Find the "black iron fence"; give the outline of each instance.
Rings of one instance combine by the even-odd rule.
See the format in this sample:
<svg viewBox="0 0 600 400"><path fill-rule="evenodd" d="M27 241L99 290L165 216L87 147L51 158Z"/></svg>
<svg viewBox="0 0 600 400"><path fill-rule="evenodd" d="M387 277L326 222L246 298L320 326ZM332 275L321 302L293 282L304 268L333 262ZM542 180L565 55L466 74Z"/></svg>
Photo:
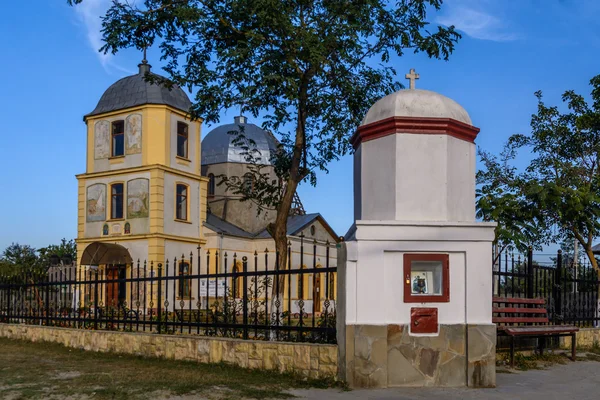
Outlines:
<svg viewBox="0 0 600 400"><path fill-rule="evenodd" d="M302 243L299 254L288 249L288 264L283 269L279 264L277 254L267 252L240 257L198 248L197 253L168 260L164 263L146 262L96 266L53 267L44 271L21 271L0 277L0 323L16 323L98 330L113 330L213 336L260 340L330 343L336 343L335 312L336 280L336 267L332 265L331 246L314 243L311 252Z"/></svg>
<svg viewBox="0 0 600 400"><path fill-rule="evenodd" d="M580 258L576 261L572 255L563 254L560 250L555 254L535 254L531 251L524 254L505 252L494 256L493 285L494 297L545 298L550 320L555 324L572 324L582 327L595 327L600 326L600 312L598 300L598 293L600 282L599 275L587 258Z"/></svg>

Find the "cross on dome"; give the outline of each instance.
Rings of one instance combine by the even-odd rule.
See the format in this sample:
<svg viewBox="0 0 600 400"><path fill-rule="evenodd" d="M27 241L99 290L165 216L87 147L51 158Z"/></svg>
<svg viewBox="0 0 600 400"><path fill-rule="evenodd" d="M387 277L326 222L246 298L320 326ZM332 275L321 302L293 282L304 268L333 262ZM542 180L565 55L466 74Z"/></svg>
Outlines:
<svg viewBox="0 0 600 400"><path fill-rule="evenodd" d="M420 77L420 75L416 73L414 68L410 68L410 73L405 75L405 78L410 81L409 88L409 89L414 90L415 88L415 81L419 79Z"/></svg>

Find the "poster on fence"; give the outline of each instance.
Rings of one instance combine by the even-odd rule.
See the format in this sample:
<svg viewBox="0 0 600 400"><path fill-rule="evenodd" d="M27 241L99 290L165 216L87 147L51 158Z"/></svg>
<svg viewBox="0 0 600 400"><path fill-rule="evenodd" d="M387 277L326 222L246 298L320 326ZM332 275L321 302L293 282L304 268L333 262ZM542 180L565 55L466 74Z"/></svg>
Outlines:
<svg viewBox="0 0 600 400"><path fill-rule="evenodd" d="M225 279L220 279L216 280L208 280L210 281L202 280L200 282L200 296L204 297L208 296L209 297L224 297L225 293Z"/></svg>

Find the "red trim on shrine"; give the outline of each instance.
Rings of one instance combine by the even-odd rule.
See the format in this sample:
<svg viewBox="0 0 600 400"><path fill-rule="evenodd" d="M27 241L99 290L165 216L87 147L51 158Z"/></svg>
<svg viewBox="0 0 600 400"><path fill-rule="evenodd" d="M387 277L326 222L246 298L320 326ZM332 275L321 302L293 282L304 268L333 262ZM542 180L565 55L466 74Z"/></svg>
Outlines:
<svg viewBox="0 0 600 400"><path fill-rule="evenodd" d="M415 117L391 117L365 125L359 127L350 140L352 146L356 149L363 142L376 139L397 133L414 134L432 134L436 135L445 134L468 142L473 143L480 129L470 125L453 119L447 118Z"/></svg>

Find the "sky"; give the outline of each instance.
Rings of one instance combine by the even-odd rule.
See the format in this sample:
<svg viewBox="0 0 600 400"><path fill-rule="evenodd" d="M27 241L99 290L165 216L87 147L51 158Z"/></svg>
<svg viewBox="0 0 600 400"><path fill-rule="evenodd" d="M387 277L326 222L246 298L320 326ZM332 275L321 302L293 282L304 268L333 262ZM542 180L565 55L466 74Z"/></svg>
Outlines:
<svg viewBox="0 0 600 400"><path fill-rule="evenodd" d="M0 65L0 114L3 125L0 151L0 251L13 242L39 247L59 242L61 238L75 238L77 231L77 174L85 172L85 125L81 117L93 109L104 91L118 79L136 72L142 54L134 50L126 50L115 55L102 55L97 50L102 45L99 16L108 8L109 0L86 0L77 8L69 7L65 0L30 0L4 3L0 26L0 50L3 55ZM536 111L535 90L542 90L548 103L560 105L562 92L571 89L588 96L590 79L600 72L600 31L597 20L600 9L600 0L445 0L441 11L427 15L432 24L454 25L463 35L449 61L431 60L423 54L408 54L390 61L404 82L403 76L413 67L421 75L416 88L432 90L454 99L468 111L475 125L482 130L475 143L484 150L498 152L511 134L528 132L531 115ZM330 174L319 174L318 186L302 185L299 192L307 212L320 212L339 235L345 234L353 220L352 156L347 156L329 166ZM147 56L155 72L160 70L159 53L151 48ZM222 115L221 122L228 123L238 111L230 110ZM203 126L204 135L215 126Z"/></svg>

